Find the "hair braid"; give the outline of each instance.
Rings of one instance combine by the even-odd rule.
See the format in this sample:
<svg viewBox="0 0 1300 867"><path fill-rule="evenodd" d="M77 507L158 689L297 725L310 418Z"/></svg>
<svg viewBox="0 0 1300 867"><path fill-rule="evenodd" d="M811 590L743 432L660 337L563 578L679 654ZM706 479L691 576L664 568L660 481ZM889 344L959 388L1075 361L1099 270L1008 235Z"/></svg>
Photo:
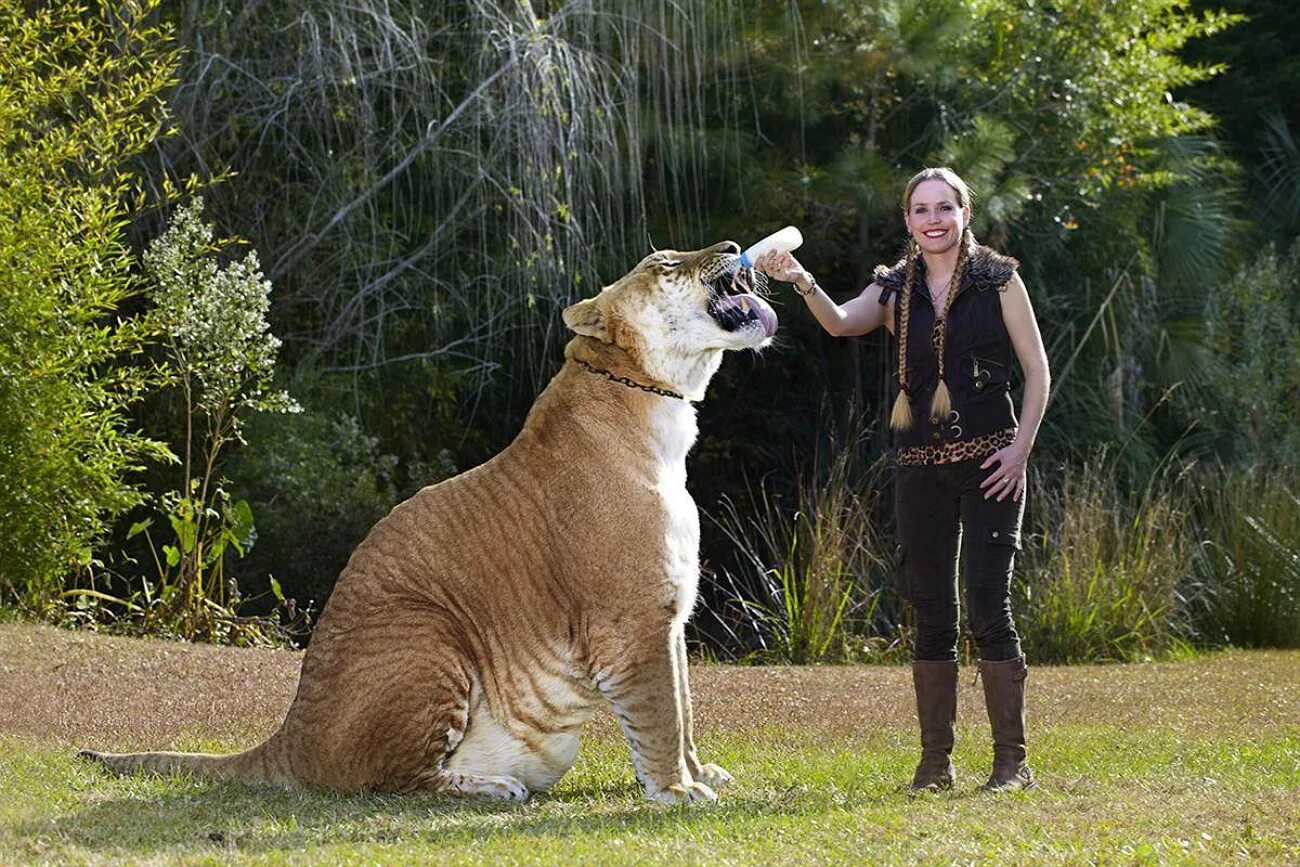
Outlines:
<svg viewBox="0 0 1300 867"><path fill-rule="evenodd" d="M933 396L931 408L931 418L941 421L946 418L951 410L951 397L945 381L945 355L948 312L959 289L966 270L974 243L973 235L968 226L963 229L961 245L956 266L950 279L946 294L943 311L936 323L938 329L937 346L938 383Z"/></svg>
<svg viewBox="0 0 1300 867"><path fill-rule="evenodd" d="M899 311L899 332L897 336L898 351L897 368L899 391L890 417L890 428L896 430L904 430L910 428L914 422L909 393L907 357L910 311L912 295L917 276L917 260L919 253L918 246L914 239L909 242L907 256L906 277L902 291L896 298L901 307Z"/></svg>

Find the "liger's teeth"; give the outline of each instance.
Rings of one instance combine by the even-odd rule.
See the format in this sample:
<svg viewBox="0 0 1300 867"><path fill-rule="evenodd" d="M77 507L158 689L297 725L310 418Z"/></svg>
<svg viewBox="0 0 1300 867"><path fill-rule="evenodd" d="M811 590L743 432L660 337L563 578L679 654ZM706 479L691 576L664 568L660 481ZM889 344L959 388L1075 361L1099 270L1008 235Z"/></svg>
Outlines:
<svg viewBox="0 0 1300 867"><path fill-rule="evenodd" d="M742 297L740 301L743 313L748 313L750 309L750 306L746 298Z"/></svg>

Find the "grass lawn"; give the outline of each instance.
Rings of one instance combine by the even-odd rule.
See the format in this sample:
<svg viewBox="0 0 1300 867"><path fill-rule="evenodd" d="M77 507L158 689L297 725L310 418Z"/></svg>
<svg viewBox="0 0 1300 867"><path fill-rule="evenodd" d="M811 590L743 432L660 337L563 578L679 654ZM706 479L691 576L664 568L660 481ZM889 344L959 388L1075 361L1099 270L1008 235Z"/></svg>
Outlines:
<svg viewBox="0 0 1300 867"><path fill-rule="evenodd" d="M0 865L48 862L271 863L942 863L1300 863L1300 652L1230 652L1177 662L1107 667L1033 668L1029 685L1031 758L1041 782L1034 793L991 797L974 793L990 762L981 690L963 673L957 762L962 780L953 793L913 800L900 793L917 754L908 673L903 667L791 668L696 667L692 671L702 756L731 770L737 780L713 806L667 807L646 803L635 784L626 750L608 714L592 722L577 765L555 790L522 806L461 802L438 796L336 795L208 783L186 778L112 778L71 758L75 749L237 749L253 744L275 726L292 696L299 657L290 652L202 647L74 634L33 625L0 624Z"/></svg>

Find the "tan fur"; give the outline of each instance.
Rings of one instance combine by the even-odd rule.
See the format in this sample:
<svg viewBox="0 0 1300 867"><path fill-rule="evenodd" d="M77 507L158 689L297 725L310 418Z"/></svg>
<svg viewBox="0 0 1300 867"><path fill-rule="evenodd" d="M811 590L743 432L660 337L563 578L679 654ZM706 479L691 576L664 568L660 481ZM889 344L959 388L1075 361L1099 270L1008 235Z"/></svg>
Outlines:
<svg viewBox="0 0 1300 867"><path fill-rule="evenodd" d="M698 570L698 513L685 487L685 456L696 435L694 408L687 402L619 384L579 366L576 359L643 384L700 398L725 349L759 346L771 335L760 322L725 331L706 311L711 292L704 281L734 265L734 244L691 253L657 253L613 286L565 311L565 322L579 334L566 347L566 363L536 401L517 439L486 464L416 494L379 522L353 554L337 583L304 658L298 693L280 729L261 745L234 756L86 753L115 771L185 769L203 775L294 786L410 792L425 790L520 799L551 786L572 766L583 724L603 697L612 703L630 743L638 777L650 798L671 802L714 798L711 788L731 779L720 767L700 763L694 747L683 627L694 603Z"/></svg>

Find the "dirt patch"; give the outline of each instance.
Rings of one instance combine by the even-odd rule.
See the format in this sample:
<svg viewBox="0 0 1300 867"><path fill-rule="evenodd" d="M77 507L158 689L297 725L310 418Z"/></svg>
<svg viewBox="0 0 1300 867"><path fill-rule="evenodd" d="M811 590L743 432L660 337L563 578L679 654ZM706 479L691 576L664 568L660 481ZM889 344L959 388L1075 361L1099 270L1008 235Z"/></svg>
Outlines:
<svg viewBox="0 0 1300 867"><path fill-rule="evenodd" d="M162 748L188 736L256 738L277 726L294 694L302 654L288 651L238 648L105 636L22 624L0 624L0 731L82 746L101 745L111 749Z"/></svg>
<svg viewBox="0 0 1300 867"><path fill-rule="evenodd" d="M1295 727L1300 715L1300 652L1227 652L1181 662L1058 667L1033 665L1027 687L1027 708L1034 725L1071 724L1160 727L1196 737L1231 731L1261 732ZM889 666L741 668L705 666L691 671L701 725L731 728L764 725L794 726L839 737L914 725L914 709L909 666ZM958 718L964 722L984 720L983 690L970 666L961 671Z"/></svg>
<svg viewBox="0 0 1300 867"><path fill-rule="evenodd" d="M113 749L166 748L197 738L253 743L277 727L293 697L302 655L293 651L229 648L105 636L23 624L1 624L0 629L0 733L39 737L45 741ZM1161 727L1200 737L1227 731L1259 733L1295 727L1300 715L1300 652L1227 652L1187 661L1119 666L1033 667L1028 708L1036 724L1064 723ZM910 730L914 720L909 668L900 666L804 667L744 667L700 665L690 671L699 730L798 732L840 737ZM959 716L964 721L983 720L982 690L973 680L973 669L963 669ZM596 730L614 732L608 715L596 720Z"/></svg>

